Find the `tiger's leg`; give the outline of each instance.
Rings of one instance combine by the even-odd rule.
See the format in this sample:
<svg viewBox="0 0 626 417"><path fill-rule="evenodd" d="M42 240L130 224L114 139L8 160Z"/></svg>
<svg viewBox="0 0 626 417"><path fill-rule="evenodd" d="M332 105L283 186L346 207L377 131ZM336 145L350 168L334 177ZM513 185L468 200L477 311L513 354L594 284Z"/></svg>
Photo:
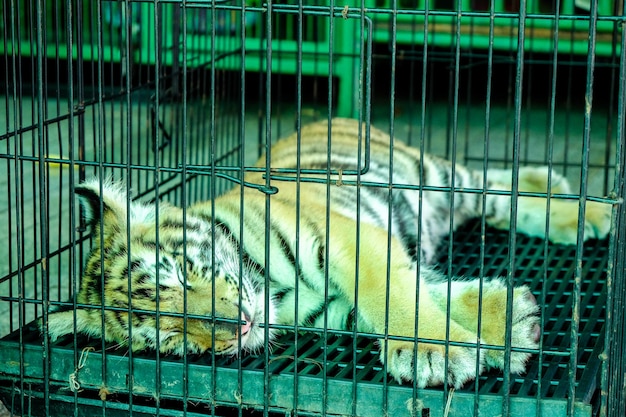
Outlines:
<svg viewBox="0 0 626 417"><path fill-rule="evenodd" d="M328 250L331 256L321 262L316 255L313 260L315 265L322 264L328 271L329 285L356 309L358 327L381 335L381 361L386 363L388 372L398 381L414 381L421 387L440 384L445 381L456 387L462 386L465 382L477 378L476 369L480 372L484 369L484 360L481 353L473 346L477 346L477 334L448 319L432 300L426 282L418 293L416 270L399 241L391 239L391 247L387 247L387 231L367 224L360 224L359 257L358 267L355 258L357 225L354 221L334 213L329 220L331 225ZM429 343L416 343L410 340L415 337L416 319L418 337L440 341L447 340L468 343L468 347ZM391 336L409 337L406 341L386 337ZM424 267L421 273L437 273ZM300 253L320 253L309 249ZM302 259L303 264L308 264L308 259ZM308 217L312 223L317 217ZM306 245L301 238L299 245Z"/></svg>
<svg viewBox="0 0 626 417"><path fill-rule="evenodd" d="M450 296L450 318L469 331L478 332L483 343L504 347L505 343L506 327L510 322L511 330L511 345L515 348L537 349L541 333L538 315L539 310L535 298L526 286L516 287L513 292L512 309L512 315L509 321L506 315L508 292L506 283L500 279L482 280L475 279L471 280L457 280L449 282L430 283L429 288L432 298L442 311L446 311L448 307L448 292ZM504 369L505 359L505 350L485 349L485 366ZM511 372L520 373L524 371L526 363L531 354L524 352L512 352L510 359Z"/></svg>
<svg viewBox="0 0 626 417"><path fill-rule="evenodd" d="M365 223L358 224L353 220L333 211L328 218L323 210L313 210L313 202L304 215L306 219L300 226L309 228L313 237L328 228L330 236L310 239L304 238L308 233L293 243L300 246L302 270L307 270L307 282L311 285L322 282L327 278L329 288L356 309L359 327L382 335L380 359L387 365L388 372L399 381L414 381L420 387L448 382L452 386L459 387L469 380L475 379L485 367L483 350L477 348L479 339L476 331L466 328L447 316L434 301L429 290L430 282L442 282L443 276L426 266L421 266L418 279L414 263L404 249L402 243L394 238L388 240L388 231ZM284 237L294 236L295 221L290 225L293 214L286 203L276 200L272 207L272 214L287 221L282 224ZM430 342L428 340L459 342L465 345ZM408 340L399 340L390 336L405 336ZM416 344L415 336L427 340ZM320 242L326 242L327 247L320 246Z"/></svg>
<svg viewBox="0 0 626 417"><path fill-rule="evenodd" d="M381 361L387 365L387 370L398 382L415 380L418 387L440 385L446 382L450 385L459 388L469 381L473 380L485 370L484 350L477 349L478 343L478 337L476 333L465 329L434 306L428 295L424 292L419 299L417 316L408 315L400 320L390 321L389 331L390 335L417 337L421 339L429 339L439 343L419 342L381 339ZM415 317L417 317L417 336L412 331L415 326ZM391 330L393 323L394 327L401 323L401 329ZM463 346L455 345L454 342L463 342ZM394 310L395 306L391 305L389 309ZM445 341L453 342L451 345Z"/></svg>
<svg viewBox="0 0 626 417"><path fill-rule="evenodd" d="M386 242L386 231L363 224L361 228L360 253L367 256L361 256L357 269L353 258L354 242L345 238L354 235L355 223L351 221L343 222L333 217L329 250L334 256L328 259L329 276L333 286L339 290L349 302L356 305L359 322L380 335L415 337L441 342L437 343L421 342L417 344L411 340L398 340L388 336L381 339L381 361L386 363L388 372L398 381L415 381L419 387L442 384L446 382L455 387L460 387L468 381L476 378L486 366L484 349L478 349L479 338L476 330L460 324L453 318L447 316L431 296L430 282L441 282L442 278L437 272L425 266L420 267L420 279L416 278L416 271L413 264L405 255L399 241L391 240L391 248L381 247L381 242ZM493 333L505 327L505 319L499 316L502 323ZM465 345L447 344L442 341L460 342ZM534 323L529 319L526 323L532 330ZM417 335L414 333L417 321ZM355 287L358 291L355 297Z"/></svg>
<svg viewBox="0 0 626 417"><path fill-rule="evenodd" d="M551 199L550 206L549 240L554 243L569 244L575 244L578 232L579 201L575 200ZM547 202L546 198L521 196L517 202L517 208L518 214L516 228L518 232L531 236L546 237L546 224ZM608 235L611 219L612 205L587 200L584 223L584 240L595 238L602 239ZM511 201L510 196L489 195L487 199L486 214L488 224L499 229L508 230L510 226ZM519 170L519 191L546 193L548 182L548 167L526 167ZM488 170L489 189L511 190L511 172L504 170ZM553 172L552 175L551 192L555 194L571 194L570 187L566 179Z"/></svg>
<svg viewBox="0 0 626 417"><path fill-rule="evenodd" d="M68 334L79 333L83 333L97 338L101 337L101 320L99 315L96 319L88 310L80 309L69 310L54 312L50 313L48 317L48 324L46 329L41 320L38 323L41 330L47 332L51 340L54 341L63 336ZM76 320L73 319L75 315Z"/></svg>
<svg viewBox="0 0 626 417"><path fill-rule="evenodd" d="M482 373L485 368L484 350L477 349L479 340L475 331L468 330L449 317L434 303L427 288L427 284L423 281L419 293L419 300L416 304L416 282L413 271L394 270L390 276L389 293L389 311L385 311L385 280L378 277L374 279L383 284L374 291L359 291L358 315L374 328L375 332L385 334L385 328L390 337L380 340L381 351L380 360L387 365L387 370L398 382L415 380L418 387L441 385L445 382L452 386L459 388ZM405 336L436 341L434 343L422 342L416 343L410 340L396 340L392 336ZM360 288L369 284L369 278L362 273L359 280ZM453 342L460 342L465 345L457 345ZM417 322L417 334L414 333Z"/></svg>

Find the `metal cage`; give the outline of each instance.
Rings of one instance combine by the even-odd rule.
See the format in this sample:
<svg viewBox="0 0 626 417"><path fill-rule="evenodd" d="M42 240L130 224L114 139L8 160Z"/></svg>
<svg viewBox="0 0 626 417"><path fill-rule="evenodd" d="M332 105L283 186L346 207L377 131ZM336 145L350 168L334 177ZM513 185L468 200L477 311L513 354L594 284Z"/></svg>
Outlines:
<svg viewBox="0 0 626 417"><path fill-rule="evenodd" d="M0 416L60 415L254 416L258 415L449 416L623 416L626 412L624 349L626 317L626 220L625 127L626 102L625 13L623 0L531 1L364 0L346 5L322 0L276 3L231 0L150 2L146 1L1 0L0 115L0 226L6 243L0 246L0 396ZM609 238L567 246L486 227L483 218L457 229L442 247L437 267L449 277L506 277L509 282L528 284L541 302L542 340L523 376L488 372L457 391L448 386L422 389L393 381L377 358L380 347L375 338L315 329L288 333L260 352L225 358L211 353L178 357L113 348L100 340L73 335L52 343L35 322L54 307L75 305L73 301L92 242L73 194L77 184L92 176L123 179L138 200L187 206L197 201L210 200L241 184L244 175L273 142L310 122L336 116L359 118L422 150L477 169L547 165L570 180L576 193L561 198L612 204L613 214ZM264 184L243 184L269 194ZM286 173L283 181L296 181L296 175Z"/></svg>

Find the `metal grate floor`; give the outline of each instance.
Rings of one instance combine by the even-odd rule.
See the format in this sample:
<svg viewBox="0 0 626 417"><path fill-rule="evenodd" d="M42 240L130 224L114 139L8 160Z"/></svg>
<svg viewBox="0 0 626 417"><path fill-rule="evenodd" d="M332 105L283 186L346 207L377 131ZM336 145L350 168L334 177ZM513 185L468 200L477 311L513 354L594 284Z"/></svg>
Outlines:
<svg viewBox="0 0 626 417"><path fill-rule="evenodd" d="M269 410L284 415L297 407L299 416L315 413L368 416L409 416L408 401L416 397L422 415L440 415L449 396L440 387L414 391L412 386L400 385L386 376L378 358L378 348L374 340L364 338L357 341L355 354L353 338L330 336L326 345L319 334L284 334L271 352L244 356L239 359L218 358L212 367L211 356L180 358L156 358L153 352L134 354L132 367L126 351L107 350L106 356L99 353L100 342L78 340L79 350L90 344L97 350L89 353L81 369L75 369L82 350L75 351L72 336L60 341L52 346L49 372L51 401L58 402L59 415L68 415L63 406L79 403L86 409L98 409L105 405L114 416L116 410L127 410L129 400L138 413L166 415L178 415L182 406L192 415L210 413L213 406L216 415L237 415L236 406L245 404L245 415L252 415L267 402ZM470 416L478 407L481 416L502 415L506 390L509 394L507 405L512 416L565 416L568 405L571 344L570 340L576 248L553 245L545 246L542 240L518 236L515 260L516 282L529 284L544 308L543 355L533 356L525 375L512 377L507 391L501 372L482 375L477 382L451 393L449 416ZM599 400L600 354L603 348L608 250L607 241L589 241L584 248L579 338L577 350L575 416L596 415ZM0 395L8 406L18 404L15 408L21 412L18 391L35 398L42 398L41 388L44 378L42 341L36 328L32 323L0 340ZM482 263L480 247L480 226L475 224L456 231L450 264L444 255L439 268L456 276L478 276L482 272L484 276L505 276L509 265L508 234L488 229ZM82 390L76 394L68 390L68 378L74 372ZM36 414L37 401L26 401L27 411ZM106 382L106 402L102 402L103 374ZM133 396L127 395L132 386Z"/></svg>

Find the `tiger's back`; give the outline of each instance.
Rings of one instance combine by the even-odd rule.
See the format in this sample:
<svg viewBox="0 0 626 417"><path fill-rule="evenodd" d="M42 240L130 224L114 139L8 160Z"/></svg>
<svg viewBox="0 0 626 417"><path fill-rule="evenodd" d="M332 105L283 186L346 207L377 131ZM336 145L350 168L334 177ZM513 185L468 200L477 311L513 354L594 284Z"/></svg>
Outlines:
<svg viewBox="0 0 626 417"><path fill-rule="evenodd" d="M412 259L427 262L433 261L442 238L450 233L450 225L454 228L482 212L482 199L479 193L452 193L450 189L484 189L482 174L457 165L454 169L449 161L420 151L397 140L392 143L388 135L376 128L351 119L333 119L330 131L327 120L303 126L300 135L294 134L277 142L271 149L271 170L280 176L281 170L301 168L305 173L300 175L301 183L275 180L271 184L279 189L277 197L290 200L323 201L329 196L330 211L338 212L359 222L364 222L391 231L402 243L406 251ZM249 174L247 180L253 182L264 181L260 173ZM508 212L508 207L494 204L493 209ZM258 166L264 166L266 157L260 157ZM332 173L310 174L311 170ZM309 182L312 178L321 181L317 183ZM418 258L418 246L422 252ZM451 214L455 218L451 224Z"/></svg>
<svg viewBox="0 0 626 417"><path fill-rule="evenodd" d="M274 179L271 184L280 190L276 197L291 201L311 201L327 203L330 211L338 212L360 223L364 222L388 231L399 240L413 261L432 263L437 255L437 250L443 238L470 219L483 217L488 225L508 231L513 223L517 232L531 236L546 237L556 243L575 244L578 219L578 205L571 201L553 200L548 213L547 198L519 197L513 200L511 193L520 192L563 194L571 194L568 180L545 167L522 167L516 172L500 169L487 169L485 179L483 172L474 170L407 145L376 128L352 119L334 118L330 124L325 120L304 126L301 131L278 141L271 149L269 170L275 178L285 177L283 169L300 170L300 175L292 174L290 181ZM612 206L589 201L584 221L585 239L606 237L609 230ZM264 183L264 173L251 173L246 177L249 182ZM517 205L517 220L512 222L512 201ZM518 189L512 191L512 177L515 173L518 178ZM262 155L257 166L265 167L267 158ZM550 216L550 227L546 229L546 216ZM349 176L345 172L358 172Z"/></svg>

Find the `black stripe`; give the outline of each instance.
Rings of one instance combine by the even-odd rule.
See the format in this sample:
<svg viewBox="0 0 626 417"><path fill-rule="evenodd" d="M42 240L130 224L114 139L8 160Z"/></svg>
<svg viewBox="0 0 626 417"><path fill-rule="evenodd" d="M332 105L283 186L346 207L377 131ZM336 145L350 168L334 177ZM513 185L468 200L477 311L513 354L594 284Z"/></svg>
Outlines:
<svg viewBox="0 0 626 417"><path fill-rule="evenodd" d="M162 270L170 272L172 271L172 266L166 256L162 255L161 258L161 259L158 265L159 269Z"/></svg>
<svg viewBox="0 0 626 417"><path fill-rule="evenodd" d="M382 213L369 203L379 199L388 206L390 205L389 198L388 189L372 187L364 187L361 192L361 202L359 208L361 213L365 212L372 218L376 219L378 226L387 229L387 216L384 215L390 210L388 209ZM344 207L349 207L353 206L356 210L356 200L345 200L343 204Z"/></svg>
<svg viewBox="0 0 626 417"><path fill-rule="evenodd" d="M131 246L132 248L132 244L141 245L142 245L147 248L152 249L156 254L157 249L157 245L160 252L165 251L165 248L159 243L158 245L156 241L153 241L149 240L145 241L140 238L136 238L131 242Z"/></svg>
<svg viewBox="0 0 626 417"><path fill-rule="evenodd" d="M280 303L281 303L284 297L295 290L291 287L285 287L283 288L277 292L273 293L273 298L275 302Z"/></svg>
<svg viewBox="0 0 626 417"><path fill-rule="evenodd" d="M394 236L399 236L400 239L406 252L412 260L417 261L417 225L415 216L413 214L412 208L404 192L401 192L396 194L393 205L394 209L392 213L394 220L395 230L392 230Z"/></svg>
<svg viewBox="0 0 626 417"><path fill-rule="evenodd" d="M153 315L147 314L134 314L134 318L139 321L141 325L143 325L147 323L149 325L154 325L153 321L154 319Z"/></svg>
<svg viewBox="0 0 626 417"><path fill-rule="evenodd" d="M305 325L309 325L314 326L318 319L326 312L330 310L330 306L335 300L336 302L336 297L330 296L326 302L322 301L317 308L308 315L303 322Z"/></svg>
<svg viewBox="0 0 626 417"><path fill-rule="evenodd" d="M263 277L265 276L265 268L260 264L254 260L245 252L242 255L242 259L243 265L259 275ZM270 279L271 281L271 276Z"/></svg>
<svg viewBox="0 0 626 417"><path fill-rule="evenodd" d="M153 278L152 277L149 273L145 272L135 281L139 284L144 285L145 285L149 284L153 282Z"/></svg>
<svg viewBox="0 0 626 417"><path fill-rule="evenodd" d="M118 299L116 298L111 301L107 301L107 306L110 306L120 308L128 308L128 303L123 299Z"/></svg>
<svg viewBox="0 0 626 417"><path fill-rule="evenodd" d="M443 185L449 187L451 184L452 173L451 172L451 168L445 167L445 168L440 170L442 173L444 178Z"/></svg>
<svg viewBox="0 0 626 417"><path fill-rule="evenodd" d="M193 260L191 258L187 257L185 258L186 266L187 270L190 271L194 271L195 269L195 264Z"/></svg>
<svg viewBox="0 0 626 417"><path fill-rule="evenodd" d="M118 311L113 311L110 313L112 313L115 319L118 323L120 327L124 329L128 329L130 327L130 323L126 323L122 316L122 312ZM128 342L130 345L130 340Z"/></svg>
<svg viewBox="0 0 626 417"><path fill-rule="evenodd" d="M265 267L250 257L250 256L247 252L242 250L239 241L231 230L226 223L214 217L213 220L214 227L220 231L222 235L226 237L234 246L235 251L240 254L244 268L247 268L261 276L265 277Z"/></svg>
<svg viewBox="0 0 626 417"><path fill-rule="evenodd" d="M279 246L284 255L289 261L292 266L296 267L296 262L295 255L293 252L293 250L289 244L287 239L280 229L272 221L270 226L273 233L279 242Z"/></svg>
<svg viewBox="0 0 626 417"><path fill-rule="evenodd" d="M93 218L90 219L84 218L84 220L89 221L88 225L92 226L98 223L103 216L101 215L100 210L101 199L98 193L88 187L84 185L80 185L75 188L75 193L79 196L80 202L86 206L88 206L87 210L89 210ZM102 204L103 211L109 210L109 208L103 201ZM83 212L84 216L88 213Z"/></svg>
<svg viewBox="0 0 626 417"><path fill-rule="evenodd" d="M178 219L166 218L161 220L159 223L159 227L163 229L169 228L176 229L180 229L182 230L185 226L185 222L182 221L182 215L180 219Z"/></svg>
<svg viewBox="0 0 626 417"><path fill-rule="evenodd" d="M190 218L186 221L182 221L182 217L181 219L166 218L159 223L159 228L162 230L170 229L174 231L179 231L200 232L202 231L201 222L194 218Z"/></svg>
<svg viewBox="0 0 626 417"><path fill-rule="evenodd" d="M345 329L349 331L351 331L355 330L355 314L356 316L355 308L353 308L349 313L347 317L346 318Z"/></svg>
<svg viewBox="0 0 626 417"><path fill-rule="evenodd" d="M110 246L106 246L102 247L103 252L105 257L115 258L123 256L127 253L127 249L125 245L123 244L116 244L118 245Z"/></svg>
<svg viewBox="0 0 626 417"><path fill-rule="evenodd" d="M326 264L326 250L325 245L321 242L319 242L317 252L317 259L319 272L323 274L325 272Z"/></svg>
<svg viewBox="0 0 626 417"><path fill-rule="evenodd" d="M310 235L317 236L313 245L310 249L311 257L315 252L317 246L317 265L320 275L324 275L326 267L326 256L325 247L322 236L320 236L320 231L316 224L306 217L303 216L301 220L304 224L303 229L311 231ZM298 264L298 278L300 282L313 291L317 291L317 288L311 280L309 274L305 274L301 264Z"/></svg>
<svg viewBox="0 0 626 417"><path fill-rule="evenodd" d="M475 194L474 206L473 210L476 216L480 216L482 213L481 214L482 202L482 194L478 193ZM481 177L474 173L472 173L472 178L474 182L475 188L481 188L484 186L482 183Z"/></svg>
<svg viewBox="0 0 626 417"><path fill-rule="evenodd" d="M139 288L137 289L133 289L132 293L133 299L140 299L140 298L154 301L156 299L155 296L153 289L149 288Z"/></svg>
<svg viewBox="0 0 626 417"><path fill-rule="evenodd" d="M130 269L131 273L135 272L139 269L141 265L141 261L135 259L131 262L130 267ZM128 277L129 275L129 270L128 263L123 269L121 275L123 277Z"/></svg>
<svg viewBox="0 0 626 417"><path fill-rule="evenodd" d="M230 239L234 240L234 241L238 242L238 239L236 239L233 233L226 223L222 221L217 218L214 218L212 222L215 229L220 231L221 233Z"/></svg>
<svg viewBox="0 0 626 417"><path fill-rule="evenodd" d="M184 236L178 236L174 237L171 237L164 241L169 247L171 252L173 252L188 245L190 246L193 245L200 246L196 244L198 243L188 239Z"/></svg>
<svg viewBox="0 0 626 417"><path fill-rule="evenodd" d="M87 292L90 299L92 294L96 294L100 298L103 293L103 281L101 278L101 266L100 255L99 251L95 250L90 256L90 259L94 259L94 261L87 264L86 269L82 278L81 279L81 289L83 288L83 284L85 280L89 280L93 284L86 287Z"/></svg>
<svg viewBox="0 0 626 417"><path fill-rule="evenodd" d="M454 206L452 207L453 211L453 222L454 220L454 212L466 206L466 193L453 191L454 193ZM463 176L459 172L458 168L455 173L454 188L465 188L465 184Z"/></svg>

